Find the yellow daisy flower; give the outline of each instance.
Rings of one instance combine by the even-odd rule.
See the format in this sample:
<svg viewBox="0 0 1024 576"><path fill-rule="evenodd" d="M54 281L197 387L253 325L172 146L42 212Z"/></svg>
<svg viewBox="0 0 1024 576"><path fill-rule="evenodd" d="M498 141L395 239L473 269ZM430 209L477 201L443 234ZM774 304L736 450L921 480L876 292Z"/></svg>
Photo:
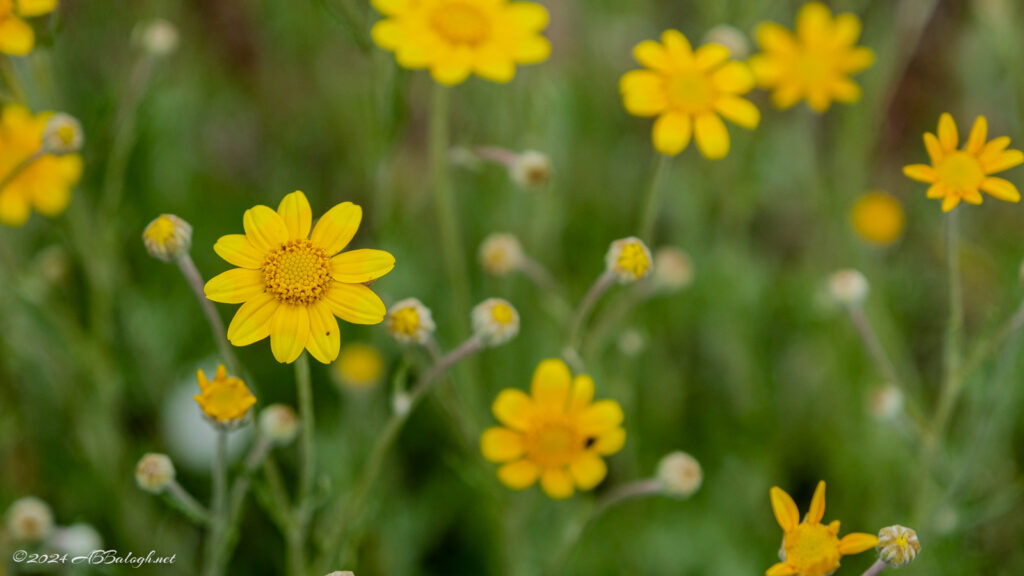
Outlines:
<svg viewBox="0 0 1024 576"><path fill-rule="evenodd" d="M882 247L891 245L901 237L905 226L905 212L900 202L895 198L883 192L871 192L860 197L854 204L850 213L850 222L857 235L867 243Z"/></svg>
<svg viewBox="0 0 1024 576"><path fill-rule="evenodd" d="M338 356L340 345L339 329L335 316L354 324L378 324L385 318L386 310L380 298L366 285L392 271L395 258L387 251L364 249L341 252L357 232L362 216L362 208L349 202L336 205L313 226L311 208L304 194L298 191L284 197L276 211L266 206L258 205L246 211L243 220L245 233L222 236L214 246L215 252L228 262L238 267L214 277L205 285L205 294L212 301L241 305L228 328L227 337L234 346L246 346L270 336L273 356L281 363L293 363L306 348L319 362L328 364Z"/></svg>
<svg viewBox="0 0 1024 576"><path fill-rule="evenodd" d="M932 165L917 164L904 167L904 174L909 178L932 185L927 192L928 198L943 199L942 210L949 213L962 201L975 205L983 203L980 190L1000 200L1017 203L1022 197L1016 186L1007 180L990 176L1024 163L1024 153L1018 150L1007 150L1011 138L1003 136L987 142L988 125L984 115L977 118L963 149L958 149L959 138L956 124L950 114L946 113L939 118L938 136L925 132L924 141Z"/></svg>
<svg viewBox="0 0 1024 576"><path fill-rule="evenodd" d="M851 13L840 14L834 17L828 7L820 2L809 2L802 7L797 17L795 35L779 24L771 22L763 23L756 29L756 40L763 53L753 56L749 61L760 87L773 91L773 102L778 108L787 109L804 99L815 112L823 113L828 110L833 100L846 103L857 102L861 96L861 88L849 77L871 67L875 55L869 48L856 46L861 32L861 23L858 17Z"/></svg>
<svg viewBox="0 0 1024 576"><path fill-rule="evenodd" d="M242 380L236 377L228 377L225 365L219 365L214 380L209 380L201 369L197 371L197 378L201 393L193 397L207 417L218 424L230 425L241 421L248 413L257 400Z"/></svg>
<svg viewBox="0 0 1024 576"><path fill-rule="evenodd" d="M604 479L607 469L601 457L619 452L625 441L625 432L621 425L624 413L618 403L611 400L593 402L594 382L588 375L572 377L565 363L556 358L542 362L534 372L531 389L532 397L516 389L503 390L493 404L493 413L505 427L494 427L485 431L481 438L483 456L490 461L504 464L498 471L499 480L512 489L521 490L530 487L539 479L543 490L552 498L559 499L571 497L575 489L590 490Z"/></svg>
<svg viewBox="0 0 1024 576"><path fill-rule="evenodd" d="M32 209L48 217L55 217L65 210L70 200L71 191L81 178L83 167L82 158L76 154L60 155L42 154L43 134L53 113L47 112L34 115L27 109L18 105L7 105L0 111L0 223L11 226L20 226L27 221ZM0 28L0 38L4 34Z"/></svg>
<svg viewBox="0 0 1024 576"><path fill-rule="evenodd" d="M774 486L770 491L770 498L775 516L784 533L783 545L780 555L781 560L766 571L766 576L826 576L834 572L840 565L840 556L856 554L878 546L878 539L875 535L863 533L851 533L840 539L838 535L840 524L838 520L826 525L821 524L825 509L825 481L820 481L816 489L809 510L803 521L800 521L798 508L792 498L780 488Z"/></svg>
<svg viewBox="0 0 1024 576"><path fill-rule="evenodd" d="M434 79L443 85L455 85L465 81L471 73L495 82L505 83L513 79L517 65L541 63L549 57L552 46L540 33L548 24L548 12L543 6L530 2L509 2L505 0L372 0L372 5L386 17L372 28L372 38L383 49L394 52L400 66L411 69L429 69Z"/></svg>
<svg viewBox="0 0 1024 576"><path fill-rule="evenodd" d="M24 18L41 16L54 11L58 4L57 0L0 0L0 53L17 56L28 54L33 49L35 41L34 32L31 26L25 22Z"/></svg>
<svg viewBox="0 0 1024 576"><path fill-rule="evenodd" d="M729 60L729 50L720 44L706 44L694 51L685 36L677 30L666 30L662 35L662 43L647 39L634 48L634 58L647 69L629 71L619 81L625 109L632 115L643 117L657 117L652 133L653 145L658 152L665 155L676 155L685 150L694 134L699 149L709 160L726 157L730 147L729 134L721 117L748 129L756 128L760 120L760 112L751 102L741 97L754 87L754 79L747 64Z"/></svg>

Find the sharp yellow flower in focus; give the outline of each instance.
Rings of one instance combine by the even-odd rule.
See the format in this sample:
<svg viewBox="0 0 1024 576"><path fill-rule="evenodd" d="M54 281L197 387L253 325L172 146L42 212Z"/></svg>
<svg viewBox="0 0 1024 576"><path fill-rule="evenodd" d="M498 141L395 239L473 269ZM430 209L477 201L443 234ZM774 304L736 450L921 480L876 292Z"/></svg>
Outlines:
<svg viewBox="0 0 1024 576"><path fill-rule="evenodd" d="M337 360L333 365L342 384L350 388L356 389L369 388L378 383L384 373L385 364L384 359L380 352L373 346L361 343L353 343L343 347Z"/></svg>
<svg viewBox="0 0 1024 576"><path fill-rule="evenodd" d="M0 113L0 223L10 226L20 226L27 221L33 209L47 217L55 217L65 210L70 200L71 191L78 183L82 175L83 163L79 154L69 154L58 156L43 153L43 138L48 122L55 113L47 112L34 115L27 109L18 105L7 105ZM0 38L4 34L0 28Z"/></svg>
<svg viewBox="0 0 1024 576"><path fill-rule="evenodd" d="M746 63L730 60L729 50L720 44L706 44L694 51L686 37L677 30L668 30L662 33L662 43L650 40L642 42L634 48L634 57L646 69L629 71L619 81L625 109L632 115L643 117L657 117L652 132L653 145L659 153L671 156L683 152L694 135L702 155L710 159L720 159L726 156L730 148L730 137L722 118L749 129L756 128L760 121L760 111L748 100L741 97L754 87L754 78Z"/></svg>
<svg viewBox="0 0 1024 576"><path fill-rule="evenodd" d="M852 103L861 99L861 88L850 77L869 68L874 63L874 53L868 48L856 45L861 33L861 21L853 13L843 13L834 17L828 7L820 2L811 2L804 5L798 14L794 34L779 24L768 22L761 24L756 31L756 40L762 51L749 60L760 87L773 91L772 101L778 108L787 109L804 100L817 113L827 112L833 101Z"/></svg>
<svg viewBox="0 0 1024 576"><path fill-rule="evenodd" d="M1022 197L1016 186L1007 180L990 176L1024 163L1024 152L1007 149L1011 138L1003 136L987 142L988 128L986 117L981 116L977 118L963 148L958 150L959 137L956 125L951 115L947 113L940 117L937 134L925 133L924 142L932 165L920 164L904 166L904 174L910 178L931 185L927 192L927 198L942 199L942 210L949 213L962 201L977 205L983 202L980 190L1000 200L1017 203Z"/></svg>
<svg viewBox="0 0 1024 576"><path fill-rule="evenodd" d="M197 371L197 378L201 393L193 397L207 417L215 423L229 426L240 422L248 413L257 400L242 380L236 377L228 377L225 365L219 365L214 380L209 380L201 369Z"/></svg>
<svg viewBox="0 0 1024 576"><path fill-rule="evenodd" d="M234 346L245 346L269 337L274 358L283 363L293 363L305 349L321 363L328 364L337 358L340 348L340 335L336 316L350 323L372 325L383 321L386 311L383 301L366 285L393 270L396 259L387 251L364 249L341 252L356 234L362 218L362 208L349 202L336 205L321 217L314 228L310 205L304 194L298 191L284 197L276 211L266 206L258 205L246 211L243 218L245 233L222 236L214 246L215 252L228 262L238 267L214 277L205 286L206 297L216 302L242 305L226 331L228 339Z"/></svg>
<svg viewBox="0 0 1024 576"><path fill-rule="evenodd" d="M0 0L0 54L6 54L16 56L26 55L33 49L35 42L34 30L24 19L44 15L54 11L57 7L57 0Z"/></svg>
<svg viewBox="0 0 1024 576"><path fill-rule="evenodd" d="M775 486L770 491L770 499L775 516L784 533L783 544L780 554L781 562L774 565L766 571L766 576L826 576L833 573L840 565L840 556L857 554L878 545L878 539L875 535L863 533L851 533L840 539L838 535L840 524L838 520L826 525L821 523L825 510L825 481L820 481L815 491L808 513L801 522L796 504L786 492Z"/></svg>
<svg viewBox="0 0 1024 576"><path fill-rule="evenodd" d="M542 361L533 375L531 397L516 389L506 389L499 394L492 407L495 417L505 426L491 428L482 433L481 444L483 456L490 461L504 464L498 471L499 480L512 489L521 490L532 486L539 479L544 492L552 498L561 499L571 497L576 489L591 490L604 479L607 469L602 457L619 452L625 441L625 432L622 427L623 413L618 403L610 400L594 401L594 382L589 376L581 375L573 378L566 364L559 359Z"/></svg>
<svg viewBox="0 0 1024 576"><path fill-rule="evenodd" d="M860 197L853 206L850 214L851 224L858 237L871 244L882 247L892 245L902 236L905 224L905 212L900 202L890 195L882 192L871 192Z"/></svg>
<svg viewBox="0 0 1024 576"><path fill-rule="evenodd" d="M408 69L429 69L434 79L443 85L456 85L466 80L471 73L493 82L506 83L515 77L516 65L535 64L545 61L551 53L550 42L540 33L547 27L549 16L547 10L539 4L528 2L509 2L505 0L372 0L372 4L385 17L372 28L372 37L381 48L395 53L398 64Z"/></svg>

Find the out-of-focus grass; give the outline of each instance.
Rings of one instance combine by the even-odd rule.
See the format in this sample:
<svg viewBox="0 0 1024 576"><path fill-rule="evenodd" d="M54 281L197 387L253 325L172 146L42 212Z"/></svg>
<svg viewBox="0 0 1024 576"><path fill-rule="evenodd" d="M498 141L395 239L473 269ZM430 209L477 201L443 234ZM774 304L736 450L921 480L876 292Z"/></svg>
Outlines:
<svg viewBox="0 0 1024 576"><path fill-rule="evenodd" d="M837 267L863 269L873 285L867 310L912 392L908 399L931 411L939 390L945 311L944 216L899 169L926 157L920 138L944 110L954 113L963 131L976 114L988 115L992 133L1024 141L1020 30L1024 13L1012 0L960 1L831 2L863 16L865 44L877 52L877 64L859 77L866 98L817 118L803 107L779 113L757 94L765 120L755 133L732 128L733 151L714 165L690 149L672 163L656 242L685 247L696 261L696 282L687 292L649 301L626 321L648 344L636 357L624 356L612 341L587 358L601 395L623 403L629 439L597 491L651 474L660 456L677 448L693 453L705 466L705 486L688 502L652 498L613 509L586 532L570 574L754 574L773 564L780 537L766 497L771 485L786 487L804 510L817 479L829 481L828 518L841 518L845 531L867 531L898 522L918 528L924 550L907 574L1021 573L1021 443L1019 342L970 381L933 480L922 478L919 443L866 411L869 393L881 380L842 313L822 304L822 282ZM175 552L180 562L149 573L193 574L200 534L168 507L136 490L131 465L144 451L166 449L158 421L171 390L216 350L197 307L174 268L147 257L138 234L160 212L176 213L194 225L194 259L207 278L227 267L210 249L217 236L241 231L242 210L302 188L318 213L341 200L360 203L368 216L355 244L393 251L398 268L374 286L388 302L415 295L434 310L443 344L456 345L427 181L425 120L430 79L397 69L390 55L360 44L375 15L356 1L355 39L333 10L346 2L84 2L64 1L52 46L18 66L34 100L80 117L88 135L85 180L75 195L96 202L133 53L129 43L134 24L157 14L176 22L182 34L181 50L160 67L141 106L123 206L114 220L96 223L116 231L123 276L113 289L117 325L110 358L90 358L86 288L68 220L33 219L27 228L1 231L0 239L40 306L85 329L76 343L10 289L0 289L0 503L33 493L52 503L59 522L90 521L117 550ZM560 354L566 334L526 278L489 279L475 266L475 247L490 231L513 231L577 301L600 272L608 242L635 232L653 159L647 122L622 110L617 85L635 43L675 26L695 40L716 24L729 23L746 32L766 18L790 25L800 3L751 1L549 2L554 57L544 65L523 69L508 87L473 80L453 91L453 143L541 149L554 160L554 180L547 191L523 193L497 168L454 171L474 300L498 294L518 306L524 327L514 343L486 352L456 383L475 431L493 423L487 405L503 387L525 387L538 360ZM479 460L476 444L455 436L434 403L414 417L372 498L374 519L356 574L536 574L552 555L567 525L591 504L592 494L554 503L538 492L510 493ZM968 342L990 332L1020 300L1021 207L987 200L981 208L962 207ZM349 490L389 409L385 386L363 395L337 394L326 368L314 367L319 449L335 490ZM907 235L897 246L879 251L859 244L847 224L847 210L859 194L876 187L893 192L908 209ZM231 574L278 574L283 570L281 539L258 505L249 505ZM264 341L239 351L261 405L295 401L291 370L274 362ZM118 452L94 436L95 391L105 377L116 385ZM403 353L378 328L343 327L343 341L373 341L396 368ZM47 281L40 268L55 254L69 262L61 281ZM205 496L205 476L183 471L182 484ZM867 554L846 560L841 574L856 574L872 561ZM922 517L912 516L919 493L935 481ZM291 448L278 455L289 479L296 465ZM597 312L607 311L624 293L617 289ZM57 82L51 91L41 82L49 66Z"/></svg>

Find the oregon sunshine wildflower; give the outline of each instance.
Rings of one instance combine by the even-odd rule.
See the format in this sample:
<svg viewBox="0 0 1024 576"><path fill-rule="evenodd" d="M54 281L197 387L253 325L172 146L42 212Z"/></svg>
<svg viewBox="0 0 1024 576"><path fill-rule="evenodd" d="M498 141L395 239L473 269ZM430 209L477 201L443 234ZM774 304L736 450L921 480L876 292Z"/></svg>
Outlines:
<svg viewBox="0 0 1024 576"><path fill-rule="evenodd" d="M874 54L870 49L856 45L861 33L861 21L853 13L843 13L834 17L828 7L820 2L809 2L800 9L796 21L795 34L775 22L762 23L756 30L756 40L762 52L750 58L750 64L760 87L772 91L773 104L779 108L789 108L804 99L815 112L822 113L828 110L833 101L852 103L861 99L861 88L850 77L869 68L874 61Z"/></svg>
<svg viewBox="0 0 1024 576"><path fill-rule="evenodd" d="M550 43L541 33L548 23L548 12L542 5L530 2L509 2L505 0L373 0L372 4L385 18L374 25L371 35L378 46L394 53L399 66L411 69L429 69L436 82L446 85L460 84L472 73L491 81L505 83L514 79L517 65L541 63L547 59L551 51Z"/></svg>
<svg viewBox="0 0 1024 576"><path fill-rule="evenodd" d="M210 381L202 370L197 370L197 380L201 393L193 397L207 418L216 425L230 428L235 426L243 421L257 401L242 379L233 376L229 377L225 366L219 365L214 379Z"/></svg>
<svg viewBox="0 0 1024 576"><path fill-rule="evenodd" d="M905 166L904 172L907 177L931 185L927 192L927 198L942 199L942 210L949 213L962 201L976 205L982 203L981 190L997 199L1015 203L1020 201L1021 195L1013 183L993 175L1024 163L1024 152L1007 149L1011 138L1003 136L987 142L988 124L984 115L977 118L963 148L958 150L959 140L957 126L950 114L946 113L940 116L937 134L925 133L924 142L931 164L917 164Z"/></svg>
<svg viewBox="0 0 1024 576"><path fill-rule="evenodd" d="M706 44L694 51L686 37L677 30L666 30L662 35L662 43L647 39L634 48L634 57L646 69L629 71L619 81L625 109L632 115L643 117L657 117L652 134L654 148L661 154L672 156L683 152L693 135L703 155L711 160L727 156L730 146L729 134L722 117L745 128L755 129L760 121L760 111L748 100L741 97L754 87L754 78L746 63L730 60L729 50L721 44Z"/></svg>
<svg viewBox="0 0 1024 576"><path fill-rule="evenodd" d="M205 286L206 297L216 302L242 304L227 330L227 338L234 346L245 346L269 337L274 358L281 363L293 363L305 349L321 363L327 364L337 358L340 348L340 334L335 316L354 324L378 324L385 318L386 310L382 300L366 285L393 270L395 258L383 250L363 249L342 252L357 232L362 218L362 208L349 202L336 205L323 215L313 228L311 208L304 194L298 191L285 196L276 211L266 206L258 205L246 211L243 218L245 233L222 236L213 248L224 260L238 267L212 278Z"/></svg>
<svg viewBox="0 0 1024 576"><path fill-rule="evenodd" d="M902 236L906 218L902 205L896 198L883 192L871 192L862 196L854 203L850 213L850 223L856 234L867 243L881 247L888 246L894 243Z"/></svg>
<svg viewBox="0 0 1024 576"><path fill-rule="evenodd" d="M571 497L575 489L590 490L604 479L607 469L602 457L619 452L625 441L625 432L622 427L623 413L618 403L611 400L594 401L594 382L589 376L580 375L573 378L565 363L557 358L542 361L533 374L530 396L517 389L506 389L499 394L491 409L503 426L487 429L480 438L483 456L490 461L503 464L498 471L499 480L512 489L520 490L530 487L539 479L544 492L552 498L561 499Z"/></svg>
<svg viewBox="0 0 1024 576"><path fill-rule="evenodd" d="M431 311L415 298L407 298L393 304L388 314L387 321L387 331L397 342L406 343L425 344L431 339L436 328Z"/></svg>
<svg viewBox="0 0 1024 576"><path fill-rule="evenodd" d="M44 135L55 113L47 112L33 115L27 108L17 105L6 105L0 113L0 224L18 227L27 221L33 209L47 217L55 217L65 210L70 200L71 191L81 178L83 164L78 154L62 152L60 156L53 155L44 144Z"/></svg>
<svg viewBox="0 0 1024 576"><path fill-rule="evenodd" d="M0 0L0 54L6 54L16 56L22 56L31 52L35 44L35 34L32 26L24 19L38 17L51 13L56 9L58 4L57 0Z"/></svg>
<svg viewBox="0 0 1024 576"><path fill-rule="evenodd" d="M875 535L863 533L851 533L840 539L838 535L840 527L839 521L834 521L825 526L821 523L825 510L825 481L820 481L815 490L810 507L804 520L800 521L799 512L793 499L784 490L773 486L770 491L770 501L777 521L784 533L783 544L780 554L781 561L765 571L767 576L827 576L839 568L841 556L856 554L875 547L879 541Z"/></svg>
<svg viewBox="0 0 1024 576"><path fill-rule="evenodd" d="M172 214L162 214L147 225L143 233L143 241L148 253L152 256L161 260L169 262L174 260L187 253L191 249L192 229L191 224Z"/></svg>

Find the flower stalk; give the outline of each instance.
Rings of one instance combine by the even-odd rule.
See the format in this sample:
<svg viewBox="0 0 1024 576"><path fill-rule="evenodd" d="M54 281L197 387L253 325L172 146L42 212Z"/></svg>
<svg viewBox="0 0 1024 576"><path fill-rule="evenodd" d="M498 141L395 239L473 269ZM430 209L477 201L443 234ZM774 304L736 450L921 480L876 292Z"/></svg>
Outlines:
<svg viewBox="0 0 1024 576"><path fill-rule="evenodd" d="M204 576L218 576L223 573L222 561L219 557L220 542L224 537L228 522L227 479L228 456L227 451L228 433L227 429L219 428L217 432L217 445L212 477L212 494L210 532L207 538L206 547L206 556L203 572Z"/></svg>
<svg viewBox="0 0 1024 576"><path fill-rule="evenodd" d="M654 231L661 200L663 181L667 172L671 157L663 154L659 154L651 177L646 195L645 205L640 230L640 237L647 243L653 242Z"/></svg>
<svg viewBox="0 0 1024 576"><path fill-rule="evenodd" d="M577 369L581 368L582 361L579 355L579 346L583 330L592 311L600 299L616 280L615 273L606 270L593 284L577 308L570 325L568 344L565 353L567 361Z"/></svg>
<svg viewBox="0 0 1024 576"><path fill-rule="evenodd" d="M306 565L305 542L312 510L312 506L310 501L316 468L314 438L313 394L308 354L304 352L295 363L295 376L297 388L300 419L302 428L300 446L300 456L301 466L299 476L299 492L292 513L293 520L292 529L287 536L288 554L294 575L304 574Z"/></svg>
<svg viewBox="0 0 1024 576"><path fill-rule="evenodd" d="M888 566L885 562L879 559L874 562L861 576L876 576L885 570Z"/></svg>
<svg viewBox="0 0 1024 576"><path fill-rule="evenodd" d="M242 375L240 363L226 337L226 331L222 320L217 311L213 302L206 298L203 287L205 283L201 275L188 252L184 251L175 261L177 265L196 297L203 311L212 332L219 351L232 374Z"/></svg>

